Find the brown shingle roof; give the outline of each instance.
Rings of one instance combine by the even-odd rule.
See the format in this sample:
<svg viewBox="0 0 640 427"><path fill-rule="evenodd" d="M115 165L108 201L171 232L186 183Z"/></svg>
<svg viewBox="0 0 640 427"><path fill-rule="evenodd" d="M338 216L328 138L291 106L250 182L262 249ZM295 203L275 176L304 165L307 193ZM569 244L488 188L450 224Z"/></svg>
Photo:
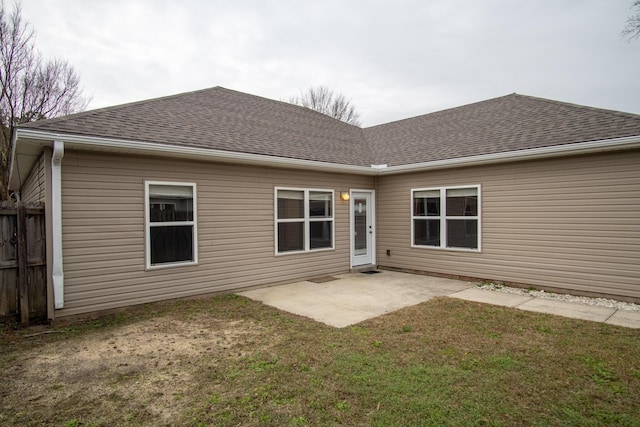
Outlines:
<svg viewBox="0 0 640 427"><path fill-rule="evenodd" d="M390 166L505 152L573 143L640 135L640 115L593 108L516 94L501 97L364 129L365 136L373 148L377 160Z"/></svg>
<svg viewBox="0 0 640 427"><path fill-rule="evenodd" d="M581 106L515 94L364 129L346 124L306 108L222 88L216 87L199 91L101 109L28 124L21 127L54 132L185 146L361 166L376 164L400 165L614 138L640 135L640 116L632 114Z"/></svg>
<svg viewBox="0 0 640 427"><path fill-rule="evenodd" d="M371 162L361 128L349 125L309 109L219 87L101 109L27 124L21 127L62 133L158 143L282 157L352 165L370 166Z"/></svg>

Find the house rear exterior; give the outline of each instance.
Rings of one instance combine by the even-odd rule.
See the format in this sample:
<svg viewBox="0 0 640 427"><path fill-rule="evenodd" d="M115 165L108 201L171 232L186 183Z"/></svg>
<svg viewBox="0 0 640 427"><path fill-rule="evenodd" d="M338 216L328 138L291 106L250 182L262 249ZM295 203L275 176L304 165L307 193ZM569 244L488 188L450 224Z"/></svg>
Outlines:
<svg viewBox="0 0 640 427"><path fill-rule="evenodd" d="M49 316L53 318L149 302L308 279L372 266L513 283L545 289L640 302L640 116L540 99L515 94L362 130L307 109L218 87L210 89L82 113L21 126L16 133L10 185L23 201L44 201L47 211Z"/></svg>

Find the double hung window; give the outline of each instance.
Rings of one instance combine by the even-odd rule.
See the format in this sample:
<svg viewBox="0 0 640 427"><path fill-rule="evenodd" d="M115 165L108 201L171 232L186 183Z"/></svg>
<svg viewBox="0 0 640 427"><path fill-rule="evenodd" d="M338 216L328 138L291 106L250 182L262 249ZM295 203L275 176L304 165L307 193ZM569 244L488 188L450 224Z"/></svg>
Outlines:
<svg viewBox="0 0 640 427"><path fill-rule="evenodd" d="M325 249L333 249L334 236L333 197L333 190L298 189L276 188L275 202L276 208L275 216L276 220L276 253L302 252Z"/></svg>
<svg viewBox="0 0 640 427"><path fill-rule="evenodd" d="M146 250L147 268L169 265L193 264L197 262L196 202L196 185L192 183L154 182L147 181L145 185L146 199Z"/></svg>
<svg viewBox="0 0 640 427"><path fill-rule="evenodd" d="M468 187L433 188L412 190L412 245L420 247L449 248L475 250L480 250L480 228L479 216L480 208L480 186L470 186Z"/></svg>

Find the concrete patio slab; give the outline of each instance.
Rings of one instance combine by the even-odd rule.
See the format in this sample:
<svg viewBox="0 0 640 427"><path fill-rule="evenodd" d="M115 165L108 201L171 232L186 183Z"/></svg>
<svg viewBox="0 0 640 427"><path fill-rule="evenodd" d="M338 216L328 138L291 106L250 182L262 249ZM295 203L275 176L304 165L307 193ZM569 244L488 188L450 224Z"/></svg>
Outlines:
<svg viewBox="0 0 640 427"><path fill-rule="evenodd" d="M327 278L318 283L307 281L246 291L238 294L289 312L310 318L328 325L339 328L355 324L371 318L403 308L421 303L437 296L447 296L460 299L539 312L633 328L640 328L640 311L632 311L536 297L528 295L511 294L479 289L473 283L436 277L383 270L376 274L350 273Z"/></svg>
<svg viewBox="0 0 640 427"><path fill-rule="evenodd" d="M530 311L552 314L573 318L602 322L610 318L616 312L616 308L596 306L559 300L540 298L535 298L516 307L517 308Z"/></svg>
<svg viewBox="0 0 640 427"><path fill-rule="evenodd" d="M511 307L515 307L533 299L531 296L517 295L497 292L475 288L470 288L465 290L451 294L450 297L471 301L486 303L496 305Z"/></svg>
<svg viewBox="0 0 640 427"><path fill-rule="evenodd" d="M313 319L335 327L345 327L402 308L418 304L437 296L446 295L474 286L469 283L449 279L387 271L382 271L377 274L352 273L335 276L337 280L320 283L306 281L285 285L246 291L238 294L290 312Z"/></svg>
<svg viewBox="0 0 640 427"><path fill-rule="evenodd" d="M621 310L617 310L614 314L605 321L605 323L614 325L618 326L622 326L632 328L640 328L640 311Z"/></svg>

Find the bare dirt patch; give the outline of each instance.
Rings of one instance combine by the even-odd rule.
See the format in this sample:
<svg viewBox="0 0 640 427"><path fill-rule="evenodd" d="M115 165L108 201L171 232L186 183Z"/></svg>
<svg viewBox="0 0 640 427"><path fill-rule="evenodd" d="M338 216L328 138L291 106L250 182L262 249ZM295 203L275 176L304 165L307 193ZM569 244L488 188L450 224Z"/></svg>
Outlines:
<svg viewBox="0 0 640 427"><path fill-rule="evenodd" d="M168 424L184 411L190 400L184 398L193 393L194 384L198 383L196 376L204 369L215 370L218 360L244 357L247 352L247 342L252 342L264 332L260 326L249 320L229 320L219 321L209 318L201 320L197 317L187 320L164 317L150 319L105 330L98 330L68 339L63 339L25 350L18 356L20 360L5 371L12 379L14 389L28 408L43 412L50 408L86 406L94 418L97 411L103 420L113 420L119 417L126 422L143 413L143 420L161 424ZM71 413L68 417L71 423L82 417L81 413ZM20 420L21 408L15 407L13 416ZM128 408L123 414L122 407Z"/></svg>

